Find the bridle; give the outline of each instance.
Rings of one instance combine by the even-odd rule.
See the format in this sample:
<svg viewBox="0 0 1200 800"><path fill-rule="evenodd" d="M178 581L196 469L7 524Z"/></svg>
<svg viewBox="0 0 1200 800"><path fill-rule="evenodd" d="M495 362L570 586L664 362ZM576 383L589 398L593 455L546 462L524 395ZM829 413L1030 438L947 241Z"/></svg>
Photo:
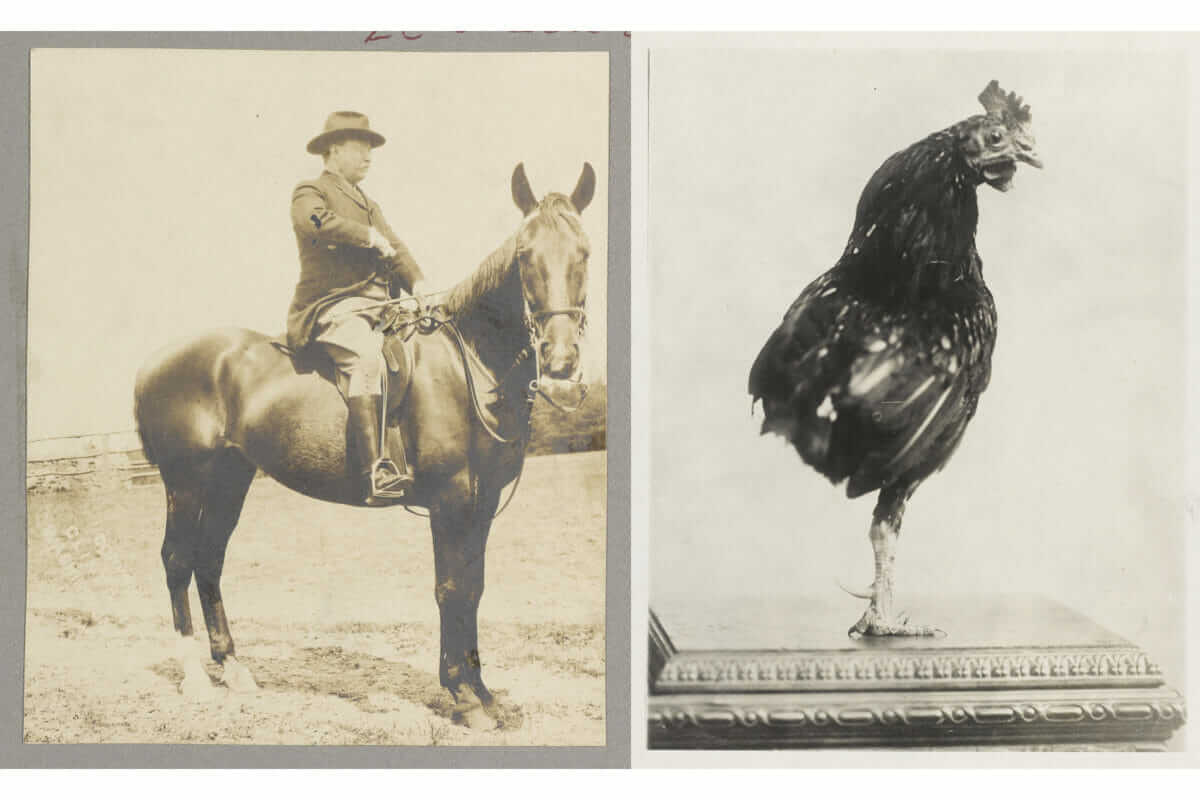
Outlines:
<svg viewBox="0 0 1200 800"><path fill-rule="evenodd" d="M564 406L553 399L551 395L545 392L540 381L541 373L540 353L542 344L545 340L545 325L556 316L567 316L575 323L577 338L583 338L587 325L587 312L582 306L554 308L531 312L527 298L524 303L524 321L529 341L518 356L516 361L510 371L527 358L526 351L532 351L535 365L534 377L527 389L530 396L540 394L550 405L566 413L572 413L579 410L587 399L588 386L582 382L582 371L575 376L564 381L580 386L580 395L578 403L573 406Z"/></svg>
<svg viewBox="0 0 1200 800"><path fill-rule="evenodd" d="M566 406L556 401L544 388L541 381L541 345L546 341L545 328L549 321L557 316L567 316L575 323L577 338L584 338L587 326L587 311L582 305L558 307L533 311L524 295L522 302L522 321L526 336L525 342L506 371L497 377L495 393L508 384L513 374L526 362L532 359L534 364L534 375L525 388L525 404L530 412L538 394L553 407L566 413L574 413L582 407L588 395L588 387L582 380L582 372L563 381L580 387L579 402L572 406ZM501 444L513 444L528 438L528 429L516 437L504 437L489 423L479 407L466 343L454 318L447 313L443 304L426 308L419 316L403 321L398 327L411 327L412 331L426 336L441 328L447 330L456 346L462 361L475 416L492 439ZM379 303L378 306L393 306L412 301L411 296Z"/></svg>
<svg viewBox="0 0 1200 800"><path fill-rule="evenodd" d="M522 319L526 340L503 375L496 376L496 386L490 392L502 395L502 387L507 386L515 372L532 358L534 370L533 378L525 385L524 396L525 425L517 436L506 437L493 427L480 406L467 345L456 321L441 305L423 309L416 318L403 323L401 327L411 325L413 331L427 336L440 328L446 331L458 351L463 364L467 392L474 416L488 436L501 445L520 444L523 451L531 437L532 411L535 400L539 394L553 407L566 413L574 413L582 407L588 395L588 386L582 382L582 371L564 381L580 387L579 402L572 406L565 406L557 402L544 388L541 381L541 346L546 340L545 329L550 320L558 316L566 316L574 322L578 339L585 335L587 324L587 313L583 305L532 310L522 288ZM504 511L515 496L523 472L524 458L507 500L493 513L493 519ZM471 483L474 488L478 477L472 474ZM397 301L384 301L381 306L393 305Z"/></svg>
<svg viewBox="0 0 1200 800"><path fill-rule="evenodd" d="M529 309L528 303L526 300L525 309L526 325L531 328L531 335L536 336L539 340L544 340L544 328L548 321L556 316L565 315L573 320L577 328L577 333L581 338L586 331L587 321L587 312L582 306L547 309L534 312Z"/></svg>
<svg viewBox="0 0 1200 800"><path fill-rule="evenodd" d="M584 305L555 307L533 311L522 286L523 322L527 337L527 342L518 353L506 374L500 378L499 385L504 385L514 370L532 357L534 362L534 376L526 388L526 399L531 409L535 397L540 394L551 406L566 413L573 413L579 410L587 399L588 386L582 383L582 373L578 371L574 378L565 381L580 386L579 402L573 406L563 406L544 390L541 383L541 345L546 341L545 327L555 316L567 316L575 323L577 338L583 339L587 326L587 314ZM540 205L526 215L515 237L519 239L522 233L540 211Z"/></svg>
<svg viewBox="0 0 1200 800"><path fill-rule="evenodd" d="M532 312L526 299L523 305L523 317L527 338L526 344L518 351L512 364L505 373L497 378L497 386L490 391L498 394L516 370L532 357L534 365L534 376L527 384L524 394L525 425L517 436L505 437L491 425L480 407L466 342L453 317L436 314L436 309L416 319L414 329L422 334L427 335L440 328L447 331L451 340L456 346L463 364L467 392L474 416L486 433L500 445L520 444L522 452L528 445L531 435L533 405L538 394L554 407L570 414L580 409L587 397L587 385L582 383L579 403L571 407L562 406L541 388L540 346L544 339L544 327L547 320L557 315L569 315L577 322L577 335L582 336L586 325L586 311L581 307L570 307ZM524 460L522 456L521 466L508 497L492 515L493 519L503 513L516 495L523 474ZM478 501L477 476L472 473L470 480L475 501ZM581 385L581 376L570 381ZM406 506L410 513L418 513Z"/></svg>

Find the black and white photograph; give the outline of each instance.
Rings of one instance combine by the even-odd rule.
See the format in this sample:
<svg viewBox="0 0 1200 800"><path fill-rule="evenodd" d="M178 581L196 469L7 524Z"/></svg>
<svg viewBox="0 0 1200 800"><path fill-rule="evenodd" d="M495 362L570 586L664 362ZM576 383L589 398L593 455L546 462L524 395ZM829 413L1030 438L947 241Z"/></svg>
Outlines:
<svg viewBox="0 0 1200 800"><path fill-rule="evenodd" d="M1186 453L1189 62L1184 52L1148 42L1055 44L1051 35L1016 48L932 36L864 46L848 35L827 46L668 46L647 53L646 284L648 403L648 668L646 735L649 750L903 749L1144 751L1186 749Z"/></svg>
<svg viewBox="0 0 1200 800"><path fill-rule="evenodd" d="M27 415L27 570L23 738L26 743L236 744L603 747L606 742L606 402L610 69L609 52L370 52L161 49L35 48L31 53Z"/></svg>

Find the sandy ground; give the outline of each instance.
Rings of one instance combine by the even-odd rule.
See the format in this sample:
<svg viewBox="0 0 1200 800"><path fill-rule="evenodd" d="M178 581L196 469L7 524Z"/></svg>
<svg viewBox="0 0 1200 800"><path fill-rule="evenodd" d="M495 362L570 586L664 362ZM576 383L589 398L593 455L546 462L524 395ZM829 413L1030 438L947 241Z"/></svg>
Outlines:
<svg viewBox="0 0 1200 800"><path fill-rule="evenodd" d="M172 742L286 744L493 745L604 745L605 736L604 564L605 560L605 452L530 458L517 498L493 525L487 556L487 586L480 612L480 646L484 678L503 705L501 728L482 732L457 723L449 694L437 684L438 618L433 593L432 553L427 522L399 509L351 509L309 500L267 479L256 480L229 548L222 586L239 660L250 668L261 688L254 694L232 694L221 685L213 701L189 701L177 692L182 675L159 554L166 508L161 486L30 495L29 500L29 584L26 637L25 740L29 742ZM200 605L192 587L193 615L200 625ZM210 676L219 678L221 668L209 662Z"/></svg>

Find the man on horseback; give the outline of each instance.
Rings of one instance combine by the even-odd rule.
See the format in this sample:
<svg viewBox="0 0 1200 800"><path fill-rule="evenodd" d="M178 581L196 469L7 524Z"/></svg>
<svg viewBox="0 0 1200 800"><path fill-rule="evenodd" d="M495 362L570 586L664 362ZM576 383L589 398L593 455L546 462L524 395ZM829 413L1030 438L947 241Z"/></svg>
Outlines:
<svg viewBox="0 0 1200 800"><path fill-rule="evenodd" d="M349 404L347 454L363 477L363 499L369 505L380 505L403 497L414 481L401 442L393 460L385 452L385 400L382 396L386 367L382 353L383 335L377 328L385 308L378 305L405 289L424 307L424 275L407 248L389 226L377 204L358 188L370 165L372 149L385 144L385 137L370 129L367 116L354 112L335 112L327 118L324 131L308 143L307 152L324 157L324 171L318 178L298 184L292 195L291 218L299 249L301 273L288 314L287 345L297 353L315 343L327 353L337 368L339 384Z"/></svg>
<svg viewBox="0 0 1200 800"><path fill-rule="evenodd" d="M260 469L284 486L318 500L355 505L379 496L379 472L402 477L408 469L378 463L382 414L380 348L375 303L386 302L388 281L420 293L422 274L372 202L358 191L372 148L383 142L361 115L335 114L309 150L325 155L326 173L297 187L291 209L303 266L288 324L289 344L298 349L317 343L339 364L339 386L350 401L349 442L339 423L344 404L326 384L298 371L269 335L245 329L222 328L157 351L137 372L133 411L146 456L159 466L167 496L162 558L183 670L182 692L198 698L212 691L210 678L195 647L189 592L194 578L213 660L224 665L222 681L236 692L257 688L247 666L238 662L220 587L226 551L254 478ZM579 341L585 316L589 243L579 219L595 190L595 172L587 163L571 196L554 192L537 201L519 164L512 173L512 196L523 217L516 233L447 294L439 335L414 337L404 420L422 454L420 495L404 498L429 509L440 632L439 680L469 720L473 707L496 720L499 704L482 679L477 615L484 588L485 549L503 488L520 477L528 441L531 392L541 391L542 381L568 381L579 373ZM364 487L346 465L371 467Z"/></svg>

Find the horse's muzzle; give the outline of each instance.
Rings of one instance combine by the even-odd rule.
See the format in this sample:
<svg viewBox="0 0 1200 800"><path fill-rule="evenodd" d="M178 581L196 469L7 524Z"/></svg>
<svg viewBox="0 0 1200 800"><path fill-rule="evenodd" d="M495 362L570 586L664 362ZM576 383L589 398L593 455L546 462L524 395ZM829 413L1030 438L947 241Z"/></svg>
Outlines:
<svg viewBox="0 0 1200 800"><path fill-rule="evenodd" d="M557 379L543 376L538 385L539 393L551 404L564 411L574 411L583 405L588 393L588 386L583 380L582 370L578 370L570 379Z"/></svg>
<svg viewBox="0 0 1200 800"><path fill-rule="evenodd" d="M542 378L554 380L573 380L578 383L580 379L580 348L578 344L553 343L546 341L541 343L540 359L541 363Z"/></svg>

